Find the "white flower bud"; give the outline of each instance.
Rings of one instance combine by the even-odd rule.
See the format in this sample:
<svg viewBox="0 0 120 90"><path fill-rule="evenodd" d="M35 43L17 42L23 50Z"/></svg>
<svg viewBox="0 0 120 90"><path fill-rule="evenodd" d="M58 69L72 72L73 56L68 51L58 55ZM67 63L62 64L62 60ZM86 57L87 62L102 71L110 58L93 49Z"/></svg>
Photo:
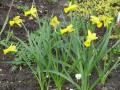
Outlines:
<svg viewBox="0 0 120 90"><path fill-rule="evenodd" d="M78 80L82 79L81 78L81 74L75 74L75 78Z"/></svg>

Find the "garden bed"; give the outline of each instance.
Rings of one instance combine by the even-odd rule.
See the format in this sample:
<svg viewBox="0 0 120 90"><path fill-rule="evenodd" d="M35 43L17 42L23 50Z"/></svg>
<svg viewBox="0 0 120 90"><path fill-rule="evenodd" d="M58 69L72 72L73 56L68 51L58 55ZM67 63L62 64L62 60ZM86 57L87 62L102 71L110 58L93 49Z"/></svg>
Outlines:
<svg viewBox="0 0 120 90"><path fill-rule="evenodd" d="M2 51L3 48L1 48L0 57L0 90L39 90L39 86L37 81L34 76L26 66L17 66L17 68L6 63L8 61L10 61L15 60L15 56L12 54L10 54L4 55ZM36 6L38 9L38 15L42 18L43 16L50 17L51 15L55 15L60 16L61 11L65 5L63 4L67 1L63 0L61 0L55 4L51 4L46 1L47 2L43 1L45 2L39 0L35 0L36 2ZM120 67L117 68L117 69L112 72L109 76L105 85L98 85L96 88L96 90L120 90ZM17 15L22 15L26 22L25 25L30 31L31 32L35 31L38 27L38 25L33 20L29 20L29 19L24 17L23 13L21 13L20 9L19 11L17 7L18 5L22 5L24 4L31 7L32 1L28 0L28 1L21 0L19 3L19 1L14 4L11 10L10 14L10 18L16 15L16 12L18 12ZM5 22L6 15L10 7L10 4L6 2L0 4L0 26L2 27L4 20ZM25 31L24 32L23 28L15 27L10 30L13 30L15 36L19 37L20 39L25 40L27 37ZM66 85L64 85L62 90L73 90L70 88L75 88L69 84L66 83ZM109 44L110 48L116 41L116 39L114 39L110 41ZM50 85L50 90L58 90L53 86L55 85ZM1 38L4 38L6 34L7 30L5 30L3 33ZM97 31L98 35L102 33L101 32ZM116 55L115 58L116 58L120 57L119 53L117 57ZM8 23L6 28L7 29L8 29ZM14 37L13 39L10 40L14 40ZM102 34L104 34L103 32Z"/></svg>

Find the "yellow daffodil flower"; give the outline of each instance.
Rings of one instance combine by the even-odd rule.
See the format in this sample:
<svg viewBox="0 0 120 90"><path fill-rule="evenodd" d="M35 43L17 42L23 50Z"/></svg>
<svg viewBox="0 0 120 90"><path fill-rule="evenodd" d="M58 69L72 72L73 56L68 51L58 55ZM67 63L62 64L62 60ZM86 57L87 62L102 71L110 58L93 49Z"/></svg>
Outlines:
<svg viewBox="0 0 120 90"><path fill-rule="evenodd" d="M93 41L91 40L95 40L99 37L96 37L96 33L92 33L89 29L88 32L87 40Z"/></svg>
<svg viewBox="0 0 120 90"><path fill-rule="evenodd" d="M102 16L104 15L100 16L101 21L103 21L105 27L109 25L111 23L112 23L113 18L112 17L104 16Z"/></svg>
<svg viewBox="0 0 120 90"><path fill-rule="evenodd" d="M96 37L96 33L92 33L89 29L88 31L88 34L87 39L84 43L85 46L88 47L90 46L91 41L98 39L98 37Z"/></svg>
<svg viewBox="0 0 120 90"><path fill-rule="evenodd" d="M99 18L100 17L92 16L91 15L90 20L93 24L97 24L98 29L99 28L102 27L102 23Z"/></svg>
<svg viewBox="0 0 120 90"><path fill-rule="evenodd" d="M32 5L31 9L27 11L24 11L24 16L29 16L30 14L30 19L33 19L33 17L37 17L37 10L35 6L36 5Z"/></svg>
<svg viewBox="0 0 120 90"><path fill-rule="evenodd" d="M16 47L16 46L11 44L8 48L3 50L3 53L6 54L10 52L17 52Z"/></svg>
<svg viewBox="0 0 120 90"><path fill-rule="evenodd" d="M69 32L73 32L74 31L73 26L71 23L70 25L65 28L60 30L60 33L63 34Z"/></svg>
<svg viewBox="0 0 120 90"><path fill-rule="evenodd" d="M106 28L110 23L112 23L113 18L111 17L105 16L103 15L98 17L94 16L91 16L90 22L91 20L93 24L97 24L98 29L99 28L103 26L102 25L103 23Z"/></svg>
<svg viewBox="0 0 120 90"><path fill-rule="evenodd" d="M78 9L79 7L79 5L75 4L72 5L71 2L70 2L68 7L64 8L64 12L67 13L70 11L73 11Z"/></svg>
<svg viewBox="0 0 120 90"><path fill-rule="evenodd" d="M15 24L21 27L23 25L21 25L23 21L20 17L21 16L15 16L12 21L11 19L9 22L10 26L13 26Z"/></svg>
<svg viewBox="0 0 120 90"><path fill-rule="evenodd" d="M57 17L55 15L51 20L51 24L54 28L58 25L59 25L60 22L59 22Z"/></svg>
<svg viewBox="0 0 120 90"><path fill-rule="evenodd" d="M90 40L86 40L84 43L85 46L88 47L90 46L91 41Z"/></svg>
<svg viewBox="0 0 120 90"><path fill-rule="evenodd" d="M97 22L97 26L98 28L102 27L102 22Z"/></svg>

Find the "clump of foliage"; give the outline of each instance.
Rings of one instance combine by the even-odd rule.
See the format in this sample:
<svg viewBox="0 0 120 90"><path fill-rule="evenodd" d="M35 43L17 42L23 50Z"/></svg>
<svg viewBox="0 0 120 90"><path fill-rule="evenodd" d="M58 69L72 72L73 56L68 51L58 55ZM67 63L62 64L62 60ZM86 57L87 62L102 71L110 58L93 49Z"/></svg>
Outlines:
<svg viewBox="0 0 120 90"><path fill-rule="evenodd" d="M120 1L118 0L113 0L115 1L111 0L78 0L79 2L79 6L80 6L79 10L80 14L84 15L88 14L86 15L91 14L101 15L116 16L117 15L119 10L120 10ZM72 0L73 2L77 2L77 0Z"/></svg>

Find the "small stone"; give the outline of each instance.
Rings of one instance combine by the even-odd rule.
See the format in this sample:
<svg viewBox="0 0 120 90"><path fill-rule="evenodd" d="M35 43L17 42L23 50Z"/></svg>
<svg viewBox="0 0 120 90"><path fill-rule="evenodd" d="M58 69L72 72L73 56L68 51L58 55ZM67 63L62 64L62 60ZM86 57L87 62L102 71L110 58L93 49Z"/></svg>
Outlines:
<svg viewBox="0 0 120 90"><path fill-rule="evenodd" d="M107 87L103 87L102 90L108 90L108 88Z"/></svg>
<svg viewBox="0 0 120 90"><path fill-rule="evenodd" d="M21 65L19 69L22 70L22 69Z"/></svg>
<svg viewBox="0 0 120 90"><path fill-rule="evenodd" d="M52 86L48 86L51 88L52 88Z"/></svg>
<svg viewBox="0 0 120 90"><path fill-rule="evenodd" d="M6 81L6 83L9 83L9 81Z"/></svg>
<svg viewBox="0 0 120 90"><path fill-rule="evenodd" d="M66 87L66 90L70 89L68 88L70 87Z"/></svg>
<svg viewBox="0 0 120 90"><path fill-rule="evenodd" d="M43 8L45 7L41 5L40 7Z"/></svg>
<svg viewBox="0 0 120 90"><path fill-rule="evenodd" d="M0 69L0 72L2 72L2 69Z"/></svg>
<svg viewBox="0 0 120 90"><path fill-rule="evenodd" d="M20 83L21 83L21 81L17 81Z"/></svg>
<svg viewBox="0 0 120 90"><path fill-rule="evenodd" d="M12 84L13 84L13 82L9 82Z"/></svg>
<svg viewBox="0 0 120 90"><path fill-rule="evenodd" d="M4 76L6 74L0 74L0 76Z"/></svg>
<svg viewBox="0 0 120 90"><path fill-rule="evenodd" d="M75 90L71 88L70 88L70 90Z"/></svg>

